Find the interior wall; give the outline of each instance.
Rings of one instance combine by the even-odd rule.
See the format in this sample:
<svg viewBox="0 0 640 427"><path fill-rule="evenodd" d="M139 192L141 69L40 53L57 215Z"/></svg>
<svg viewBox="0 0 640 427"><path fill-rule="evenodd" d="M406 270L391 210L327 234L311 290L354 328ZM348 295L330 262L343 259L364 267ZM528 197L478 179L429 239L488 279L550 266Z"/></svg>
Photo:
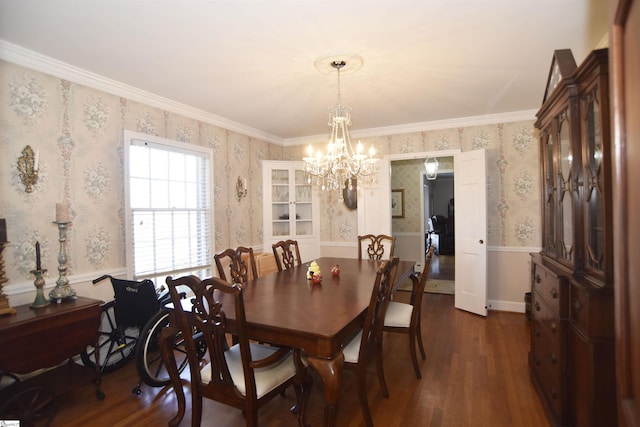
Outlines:
<svg viewBox="0 0 640 427"><path fill-rule="evenodd" d="M261 159L298 160L304 155L304 146L282 147L187 117L0 60L0 74L3 85L0 91L1 158L4 165L0 170L0 216L7 219L9 245L3 252L7 281L3 287L12 305L31 302L35 293L30 272L35 264L35 241L41 242L44 267L49 269L46 288L53 287L57 274L57 230L50 225L55 213L55 204L63 201L71 204L73 225L67 243L69 279L78 292L88 296L110 295L107 286L94 287L89 280L105 273L120 275L125 271L123 205L123 130L127 129L212 148L214 154L215 248L243 245L262 247L262 204ZM487 191L490 210L488 229L489 244L504 247L522 247L539 246L539 203L537 142L532 120L361 138L365 146L374 145L379 155L458 149L462 151L484 148L489 151L492 164ZM324 192L321 197L321 231L322 253L357 254L357 214L339 202L336 192ZM40 177L33 193L25 193L14 164L27 143L40 152ZM239 201L235 197L235 182L239 174L247 178L249 196ZM419 182L416 178L418 189L404 198L410 211L419 197ZM420 233L420 217L410 223L409 233Z"/></svg>
<svg viewBox="0 0 640 427"><path fill-rule="evenodd" d="M7 281L2 287L12 306L32 302L36 293L31 272L35 267L35 242L40 242L43 267L47 269L45 293L57 280L58 230L52 226L56 203L65 202L70 204L72 221L67 240L67 275L78 294L109 300L114 296L110 286L89 284L92 279L103 274L121 275L125 273L124 212L123 130L130 130L211 148L214 154L214 184L212 205L215 211L214 249L240 246L262 246L262 193L261 160L266 159L299 159L303 150L291 149L250 137L191 118L137 102L4 61L0 61L0 160L0 217L6 219L9 244L2 253ZM16 161L27 144L39 153L39 176L33 192L27 194L17 172ZM248 196L238 201L235 194L235 183L239 175L247 180Z"/></svg>

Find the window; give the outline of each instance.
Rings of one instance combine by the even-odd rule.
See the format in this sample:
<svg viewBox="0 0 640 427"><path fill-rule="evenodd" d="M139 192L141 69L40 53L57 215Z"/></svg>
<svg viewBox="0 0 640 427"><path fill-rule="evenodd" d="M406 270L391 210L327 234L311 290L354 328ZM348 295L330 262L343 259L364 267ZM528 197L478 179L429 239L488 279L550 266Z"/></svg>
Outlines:
<svg viewBox="0 0 640 427"><path fill-rule="evenodd" d="M158 285L164 284L166 276L193 274L203 277L211 276L212 228L211 190L212 186L212 153L210 149L147 135L125 131L125 199L127 259L128 275L136 280L151 279Z"/></svg>

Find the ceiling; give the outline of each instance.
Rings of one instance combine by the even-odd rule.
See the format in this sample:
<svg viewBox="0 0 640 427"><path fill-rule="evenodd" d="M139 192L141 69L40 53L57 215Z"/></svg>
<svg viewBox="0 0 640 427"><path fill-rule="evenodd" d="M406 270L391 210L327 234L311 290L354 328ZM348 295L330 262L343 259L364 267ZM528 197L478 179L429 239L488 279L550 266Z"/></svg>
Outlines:
<svg viewBox="0 0 640 427"><path fill-rule="evenodd" d="M113 81L189 107L214 121L223 120L280 144L329 133L327 108L337 103L337 76L320 73L313 64L318 57L344 53L361 55L364 62L360 70L341 76L342 103L352 108L352 135L384 129L404 128L460 118L476 118L518 112L532 112L540 107L554 49L571 48L578 64L607 36L606 2L595 0L378 0L361 1L177 0L0 0L0 40L54 59L106 81Z"/></svg>

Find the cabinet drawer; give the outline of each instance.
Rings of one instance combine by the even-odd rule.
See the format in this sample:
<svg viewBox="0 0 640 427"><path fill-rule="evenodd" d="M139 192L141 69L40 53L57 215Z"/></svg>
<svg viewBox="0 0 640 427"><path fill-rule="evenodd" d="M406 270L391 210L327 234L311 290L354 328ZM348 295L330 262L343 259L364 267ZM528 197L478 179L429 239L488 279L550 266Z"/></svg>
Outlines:
<svg viewBox="0 0 640 427"><path fill-rule="evenodd" d="M557 417L562 418L562 402L564 378L562 372L562 364L560 348L553 345L546 331L542 330L539 336L535 337L532 341L531 358L532 369L537 378L544 396L552 407Z"/></svg>
<svg viewBox="0 0 640 427"><path fill-rule="evenodd" d="M561 288L563 281L555 274L539 264L535 263L533 265L532 278L532 285L533 291L538 293L550 307L554 313L560 316L563 314L561 310Z"/></svg>
<svg viewBox="0 0 640 427"><path fill-rule="evenodd" d="M613 291L609 288L596 288L576 283L571 283L569 290L569 317L577 327L588 339L603 340L613 340L615 328L614 325L614 310Z"/></svg>
<svg viewBox="0 0 640 427"><path fill-rule="evenodd" d="M538 293L534 292L532 295L532 310L533 316L532 333L537 336L541 334L544 330L550 336L554 346L560 346L561 338L561 321L557 314L553 312L551 308L546 303Z"/></svg>

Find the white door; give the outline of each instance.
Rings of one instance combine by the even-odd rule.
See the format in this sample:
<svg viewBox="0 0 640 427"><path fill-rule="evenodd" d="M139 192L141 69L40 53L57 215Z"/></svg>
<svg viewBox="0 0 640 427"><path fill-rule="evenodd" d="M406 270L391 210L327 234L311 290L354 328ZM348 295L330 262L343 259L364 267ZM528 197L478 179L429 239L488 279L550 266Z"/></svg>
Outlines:
<svg viewBox="0 0 640 427"><path fill-rule="evenodd" d="M358 223L358 235L373 234L382 234L391 235L391 205L390 196L391 192L390 175L390 161L388 158L378 159L378 176L374 184L367 186L362 186L358 182L358 205L357 209Z"/></svg>
<svg viewBox="0 0 640 427"><path fill-rule="evenodd" d="M455 208L455 307L467 311L484 316L487 316L487 244L486 240L487 228L486 183L486 150L476 150L457 154L454 158L455 181L454 179Z"/></svg>

